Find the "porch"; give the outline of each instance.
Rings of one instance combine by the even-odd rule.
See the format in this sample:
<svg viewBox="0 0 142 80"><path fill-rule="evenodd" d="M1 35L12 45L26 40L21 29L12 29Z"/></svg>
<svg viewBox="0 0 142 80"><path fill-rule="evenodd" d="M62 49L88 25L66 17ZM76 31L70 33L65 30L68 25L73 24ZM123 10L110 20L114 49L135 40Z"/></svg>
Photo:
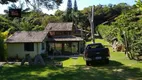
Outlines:
<svg viewBox="0 0 142 80"><path fill-rule="evenodd" d="M77 55L81 54L84 48L84 43L83 39L79 37L69 36L61 36L59 37L60 36L56 37L48 38L48 41L46 42L47 44L47 51L48 55L53 56L62 56L60 55L64 56Z"/></svg>

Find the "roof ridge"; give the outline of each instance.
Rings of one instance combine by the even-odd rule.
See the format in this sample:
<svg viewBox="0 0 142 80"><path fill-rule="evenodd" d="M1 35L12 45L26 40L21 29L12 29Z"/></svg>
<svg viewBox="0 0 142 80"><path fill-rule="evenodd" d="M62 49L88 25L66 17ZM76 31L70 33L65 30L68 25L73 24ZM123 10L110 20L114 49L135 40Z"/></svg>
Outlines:
<svg viewBox="0 0 142 80"><path fill-rule="evenodd" d="M15 31L18 32L46 32L44 30L42 31Z"/></svg>
<svg viewBox="0 0 142 80"><path fill-rule="evenodd" d="M50 22L47 24L54 23L74 23L72 22Z"/></svg>

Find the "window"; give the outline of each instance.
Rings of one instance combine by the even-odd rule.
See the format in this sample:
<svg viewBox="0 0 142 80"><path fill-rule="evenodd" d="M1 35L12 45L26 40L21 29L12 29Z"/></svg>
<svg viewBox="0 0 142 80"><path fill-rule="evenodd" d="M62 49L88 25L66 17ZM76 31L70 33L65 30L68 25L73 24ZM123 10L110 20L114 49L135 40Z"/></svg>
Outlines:
<svg viewBox="0 0 142 80"><path fill-rule="evenodd" d="M68 32L64 32L65 35L68 35Z"/></svg>
<svg viewBox="0 0 142 80"><path fill-rule="evenodd" d="M56 36L64 35L63 34L63 32L55 32Z"/></svg>
<svg viewBox="0 0 142 80"><path fill-rule="evenodd" d="M98 48L104 48L103 45L99 44L91 44L93 45L89 45L88 44L87 49Z"/></svg>
<svg viewBox="0 0 142 80"><path fill-rule="evenodd" d="M34 51L34 43L24 43L24 51Z"/></svg>

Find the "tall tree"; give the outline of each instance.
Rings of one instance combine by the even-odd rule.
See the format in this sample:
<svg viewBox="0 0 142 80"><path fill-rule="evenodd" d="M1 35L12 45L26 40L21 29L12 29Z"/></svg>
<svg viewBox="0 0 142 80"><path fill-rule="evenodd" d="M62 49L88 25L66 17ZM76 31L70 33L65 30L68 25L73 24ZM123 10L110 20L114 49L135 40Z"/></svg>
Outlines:
<svg viewBox="0 0 142 80"><path fill-rule="evenodd" d="M67 7L65 15L63 15L63 21L70 22L72 21L72 1L70 0L68 0L67 5Z"/></svg>
<svg viewBox="0 0 142 80"><path fill-rule="evenodd" d="M77 1L75 0L74 3L74 11L77 11L78 10Z"/></svg>
<svg viewBox="0 0 142 80"><path fill-rule="evenodd" d="M72 11L72 1L70 0L68 0L67 5L67 14L70 14Z"/></svg>

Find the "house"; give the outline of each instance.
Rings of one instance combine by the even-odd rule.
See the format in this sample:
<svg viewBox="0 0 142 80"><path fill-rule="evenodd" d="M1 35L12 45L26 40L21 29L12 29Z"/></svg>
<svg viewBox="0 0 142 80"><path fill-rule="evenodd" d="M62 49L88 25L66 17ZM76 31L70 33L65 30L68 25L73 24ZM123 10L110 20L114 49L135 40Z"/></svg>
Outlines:
<svg viewBox="0 0 142 80"><path fill-rule="evenodd" d="M84 49L84 42L82 38L80 37L75 36L76 28L74 27L72 22L68 22L64 23L49 23L46 27L44 31L47 32L48 32L48 40L47 40L50 45L50 48L48 48L49 52L50 55L50 50L54 49L55 50L60 54L65 55L73 54L77 54L82 52L82 49ZM51 55L53 55L52 52ZM80 34L81 36L81 33Z"/></svg>
<svg viewBox="0 0 142 80"><path fill-rule="evenodd" d="M35 55L43 53L46 51L46 43L47 33L49 32L39 31L20 31L16 32L6 40L7 46L8 56L9 58L13 58L17 56L20 58L24 58L26 54L30 54L30 55L32 58L36 56Z"/></svg>
<svg viewBox="0 0 142 80"><path fill-rule="evenodd" d="M25 57L26 54L30 54L30 55L33 59L35 55L45 53L51 55L68 55L77 54L81 53L83 48L84 48L84 42L82 38L74 36L74 31L75 29L72 22L66 22L64 23L50 23L46 26L44 31L20 31L16 32L10 37L6 40L8 52L8 57L14 57L19 56L17 57L21 58Z"/></svg>

